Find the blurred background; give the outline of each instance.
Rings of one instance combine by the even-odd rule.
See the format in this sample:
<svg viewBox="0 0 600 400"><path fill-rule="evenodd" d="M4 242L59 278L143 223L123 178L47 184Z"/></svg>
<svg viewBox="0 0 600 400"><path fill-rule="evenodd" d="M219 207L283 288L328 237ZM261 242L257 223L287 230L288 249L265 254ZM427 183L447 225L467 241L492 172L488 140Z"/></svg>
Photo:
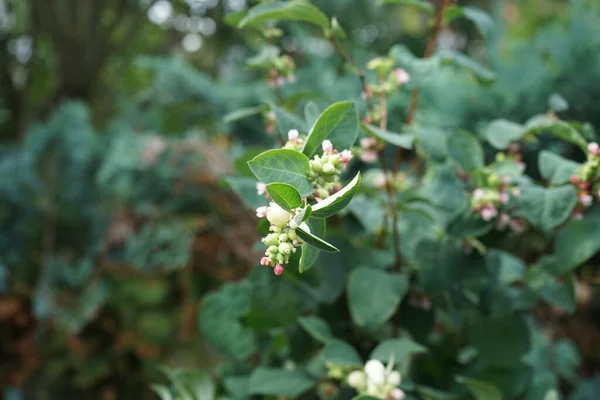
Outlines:
<svg viewBox="0 0 600 400"><path fill-rule="evenodd" d="M253 6L250 0L0 0L0 399L42 398L154 399L147 385L161 375L155 368L162 364L211 369L220 359L197 331L197 313L204 295L225 283L246 277L257 264L255 217L222 182L224 176L235 174L235 159L244 153L272 146L275 142L259 114L229 123L223 117L228 113L276 99L260 72L246 67L245 60L256 53L256 39L227 25L223 15ZM571 105L564 118L585 121L600 130L600 8L595 0L476 0L460 2L485 9L493 14L497 27L485 43L469 23L458 21L442 32L439 46L467 52L497 74L496 83L485 88L452 71L431 78L430 90L423 90L418 119L450 127L474 128L492 119L505 118L519 122L548 109L547 97L558 92ZM350 36L343 44L360 64L402 42L416 54L423 54L429 31L428 19L411 7L382 7L373 0L314 0L329 15L335 15ZM290 109L308 98L308 92L329 93L329 97L312 99L323 105L342 98L359 98L359 84L327 41L303 24L284 24L283 46L298 66L297 82L284 87ZM560 319L551 321L551 329L578 329L573 338L593 363L600 361L600 332L589 317L599 312L591 291L579 316L567 326ZM405 119L408 94L392 99L391 120Z"/></svg>

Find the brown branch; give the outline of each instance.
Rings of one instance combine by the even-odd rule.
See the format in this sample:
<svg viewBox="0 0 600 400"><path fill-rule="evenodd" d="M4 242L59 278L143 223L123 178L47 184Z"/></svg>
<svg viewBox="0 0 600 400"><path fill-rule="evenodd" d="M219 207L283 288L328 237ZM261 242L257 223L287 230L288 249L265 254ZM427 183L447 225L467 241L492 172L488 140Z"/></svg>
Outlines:
<svg viewBox="0 0 600 400"><path fill-rule="evenodd" d="M443 26L444 16L451 0L442 0L442 4L439 9L436 18L434 29L432 35L428 41L423 59L430 58L434 53L439 35ZM412 125L416 116L419 100L420 90L417 88L413 90L407 116L406 123L408 125ZM399 147L397 151L392 169L397 172L403 157L403 149Z"/></svg>

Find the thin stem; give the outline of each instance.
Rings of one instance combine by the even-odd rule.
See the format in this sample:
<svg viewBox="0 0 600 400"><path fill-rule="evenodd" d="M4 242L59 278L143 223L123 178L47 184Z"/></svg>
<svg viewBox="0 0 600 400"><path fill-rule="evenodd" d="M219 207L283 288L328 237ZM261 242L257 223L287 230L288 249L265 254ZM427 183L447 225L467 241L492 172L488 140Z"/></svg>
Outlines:
<svg viewBox="0 0 600 400"><path fill-rule="evenodd" d="M423 59L430 58L434 53L438 38L443 26L444 15L449 5L451 0L443 0L437 14L434 29L432 35L428 41ZM406 121L406 125L412 125L416 116L419 100L420 90L417 88L412 91L411 99ZM392 169L397 171L402 160L403 154L403 149L398 147Z"/></svg>
<svg viewBox="0 0 600 400"><path fill-rule="evenodd" d="M367 93L368 91L368 86L367 86L365 73L362 70L352 59L347 53L334 36L331 36L330 40L334 47L338 52L346 61L352 68L356 74L359 78L364 92Z"/></svg>

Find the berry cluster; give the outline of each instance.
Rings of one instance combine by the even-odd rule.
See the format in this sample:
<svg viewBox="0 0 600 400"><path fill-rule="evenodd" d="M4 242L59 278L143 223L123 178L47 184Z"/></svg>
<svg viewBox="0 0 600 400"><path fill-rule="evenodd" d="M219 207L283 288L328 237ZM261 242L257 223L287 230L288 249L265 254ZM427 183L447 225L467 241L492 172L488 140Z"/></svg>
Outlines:
<svg viewBox="0 0 600 400"><path fill-rule="evenodd" d="M578 219L582 218L582 214L583 210L590 207L593 203L594 197L600 200L600 182L597 181L600 176L600 146L596 143L588 143L588 160L579 169L576 175L571 176L570 180L578 188L578 204L573 213L574 218Z"/></svg>
<svg viewBox="0 0 600 400"><path fill-rule="evenodd" d="M327 198L334 193L341 189L341 184L339 176L345 168L352 157L351 150L345 150L340 153L333 149L333 145L328 139L322 142L323 155L315 155L313 159L309 161L309 169L307 172L307 176L312 185L314 190L313 195L317 202Z"/></svg>
<svg viewBox="0 0 600 400"><path fill-rule="evenodd" d="M473 211L478 214L485 221L490 221L499 215L498 209L509 203L511 194L514 197L518 197L520 193L518 186L510 185L510 179L506 177L498 178L496 174L492 174L487 177L487 186L484 188L478 188L474 190L472 194L471 205Z"/></svg>
<svg viewBox="0 0 600 400"><path fill-rule="evenodd" d="M297 235L295 229L297 228L292 214L285 210L275 203L271 202L269 206L259 207L256 211L256 215L260 218L266 217L271 225L269 229L271 233L268 234L261 240L267 247L265 255L260 261L260 265L273 267L275 275L281 275L284 271L283 265L288 264L291 254L296 252L298 247L303 243Z"/></svg>
<svg viewBox="0 0 600 400"><path fill-rule="evenodd" d="M361 394L387 400L401 400L405 398L405 393L397 387L401 381L401 377L400 373L392 369L391 363L387 368L378 360L369 360L365 365L363 370L357 370L350 372L347 378L347 384Z"/></svg>

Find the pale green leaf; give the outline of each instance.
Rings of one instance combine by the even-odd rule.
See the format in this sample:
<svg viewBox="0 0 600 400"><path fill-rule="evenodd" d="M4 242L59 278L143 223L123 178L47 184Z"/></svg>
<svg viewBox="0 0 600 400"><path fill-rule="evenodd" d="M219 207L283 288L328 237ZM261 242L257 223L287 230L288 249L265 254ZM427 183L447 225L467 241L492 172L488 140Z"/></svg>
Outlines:
<svg viewBox="0 0 600 400"><path fill-rule="evenodd" d="M572 175L575 175L581 164L569 160L549 151L544 150L540 152L538 159L538 167L543 178L553 185L561 185L569 182Z"/></svg>
<svg viewBox="0 0 600 400"><path fill-rule="evenodd" d="M409 338L402 338L398 339L391 339L385 340L378 344L371 353L369 358L379 360L383 362L387 362L392 359L397 363L401 363L405 358L414 354L424 353L427 352L427 348Z"/></svg>
<svg viewBox="0 0 600 400"><path fill-rule="evenodd" d="M272 183L267 185L267 191L272 200L281 207L287 211L291 212L302 205L302 198L299 192L292 186L288 184L282 183Z"/></svg>
<svg viewBox="0 0 600 400"><path fill-rule="evenodd" d="M357 139L359 127L358 114L354 102L338 102L328 107L318 118L312 127L302 150L308 157L312 157L321 150L323 140L330 140L336 150L341 151L345 149L350 149Z"/></svg>
<svg viewBox="0 0 600 400"><path fill-rule="evenodd" d="M333 253L339 252L339 249L320 238L312 234L305 222L295 229L297 234L305 243L310 245L320 250Z"/></svg>
<svg viewBox="0 0 600 400"><path fill-rule="evenodd" d="M323 355L326 361L335 365L349 367L362 365L362 361L358 353L352 346L345 342L336 339L335 341L331 342L325 347Z"/></svg>
<svg viewBox="0 0 600 400"><path fill-rule="evenodd" d="M557 265L562 272L567 272L579 266L600 251L600 214L597 209L593 212L588 214L581 220L571 220L560 230L556 238L555 245L555 253L557 261Z"/></svg>
<svg viewBox="0 0 600 400"><path fill-rule="evenodd" d="M239 22L238 27L243 28L247 26L265 22L271 20L302 21L312 23L322 28L329 28L329 20L325 14L316 7L307 2L299 0L294 0L290 1L278 1L260 4L252 8L244 18Z"/></svg>
<svg viewBox="0 0 600 400"><path fill-rule="evenodd" d="M282 396L292 398L296 398L316 384L315 380L304 372L297 370L288 371L288 370L259 367L254 370L251 375L248 384L248 392L252 395L277 396Z"/></svg>
<svg viewBox="0 0 600 400"><path fill-rule="evenodd" d="M372 136L374 136L386 142L393 144L393 145L407 149L412 149L414 140L414 136L410 134L402 134L381 129L375 126L367 124L362 124L363 128Z"/></svg>
<svg viewBox="0 0 600 400"><path fill-rule="evenodd" d="M352 181L339 191L313 206L311 216L314 218L327 218L337 213L346 207L351 201L354 196L357 192L361 181L361 176L359 171Z"/></svg>
<svg viewBox="0 0 600 400"><path fill-rule="evenodd" d="M298 318L298 322L306 332L310 334L314 339L326 344L331 341L335 339L331 330L327 322L321 318L316 316L307 316Z"/></svg>
<svg viewBox="0 0 600 400"><path fill-rule="evenodd" d="M264 152L248 162L249 167L256 177L261 181L267 184L272 183L286 183L296 188L301 196L307 196L313 192L312 186L308 180L306 174L309 168L309 159L303 154L294 150L286 149L276 149Z"/></svg>
<svg viewBox="0 0 600 400"><path fill-rule="evenodd" d="M523 216L535 226L544 231L549 231L564 222L571 214L577 202L577 190L571 185L549 188L529 185L521 187L520 206L519 214Z"/></svg>
<svg viewBox="0 0 600 400"><path fill-rule="evenodd" d="M318 119L321 112L320 112L319 108L315 102L311 101L309 101L305 106L304 110L304 114L306 122L309 126L313 126L317 119Z"/></svg>
<svg viewBox="0 0 600 400"><path fill-rule="evenodd" d="M490 122L484 131L484 134L488 141L494 148L502 150L507 149L512 142L519 141L525 135L526 131L523 126L507 120L500 119Z"/></svg>
<svg viewBox="0 0 600 400"><path fill-rule="evenodd" d="M448 137L447 146L448 152L451 158L459 164L464 171L470 171L484 167L484 157L483 150L478 140L466 131L459 130Z"/></svg>
<svg viewBox="0 0 600 400"><path fill-rule="evenodd" d="M464 54L453 50L444 50L440 52L440 56L443 62L449 63L457 66L473 74L478 81L483 84L492 84L496 79L496 74L475 60Z"/></svg>
<svg viewBox="0 0 600 400"><path fill-rule="evenodd" d="M306 271L311 268L319 256L320 250L310 245L304 243L301 247L301 254L299 264L299 272L302 273ZM309 227L312 234L318 237L324 237L326 233L326 221L323 219L309 219L306 223Z"/></svg>

